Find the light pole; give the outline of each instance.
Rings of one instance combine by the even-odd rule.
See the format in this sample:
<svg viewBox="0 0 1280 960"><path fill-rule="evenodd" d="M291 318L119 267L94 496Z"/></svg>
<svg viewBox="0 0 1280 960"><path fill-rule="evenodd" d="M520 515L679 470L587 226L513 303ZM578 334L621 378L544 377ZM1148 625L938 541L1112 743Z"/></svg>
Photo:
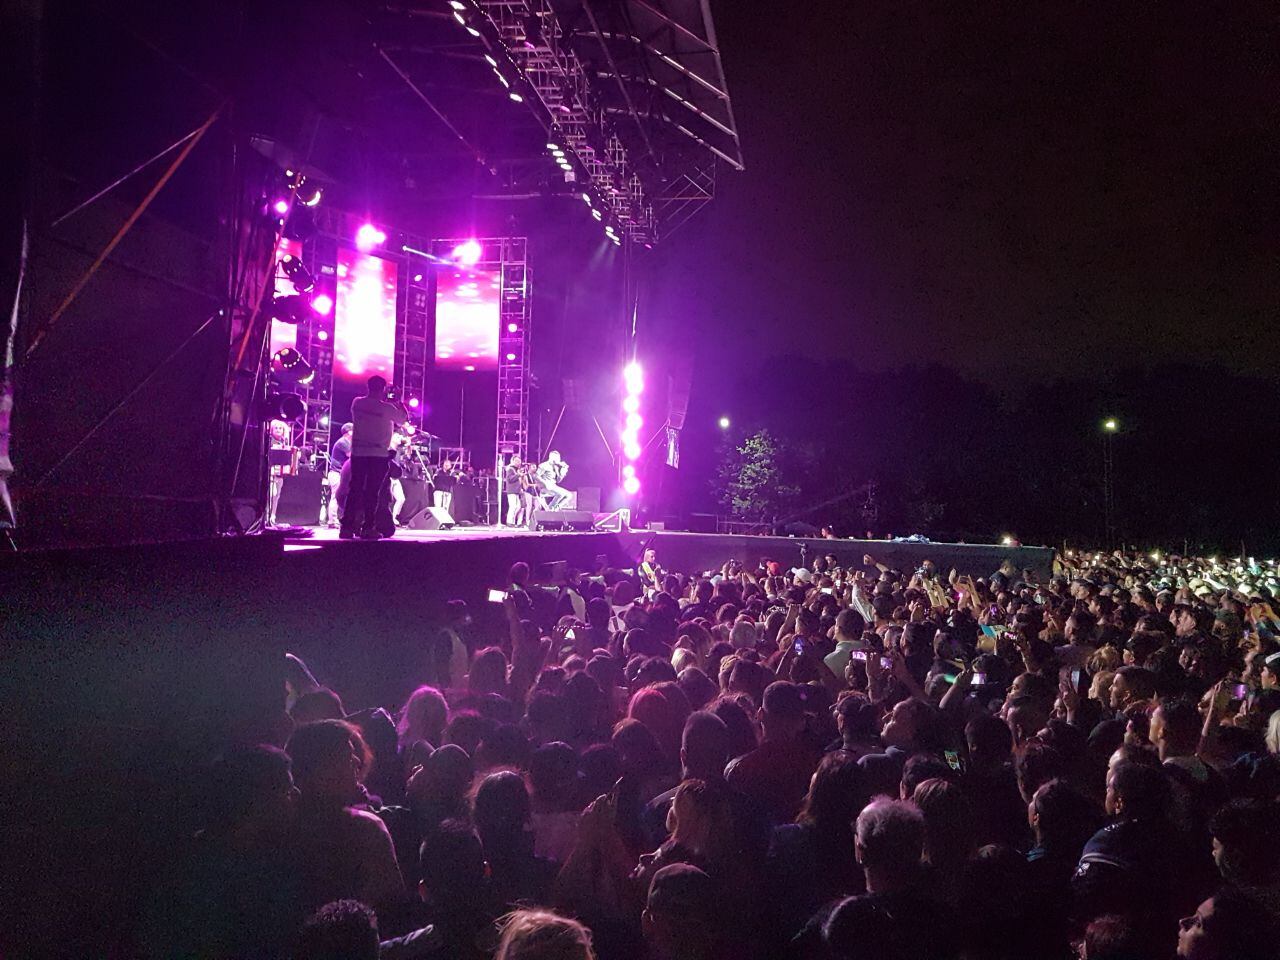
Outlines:
<svg viewBox="0 0 1280 960"><path fill-rule="evenodd" d="M1108 417L1101 424L1103 443L1103 469L1105 536L1106 547L1110 548L1114 543L1114 476L1112 438L1119 428L1119 421L1113 417Z"/></svg>

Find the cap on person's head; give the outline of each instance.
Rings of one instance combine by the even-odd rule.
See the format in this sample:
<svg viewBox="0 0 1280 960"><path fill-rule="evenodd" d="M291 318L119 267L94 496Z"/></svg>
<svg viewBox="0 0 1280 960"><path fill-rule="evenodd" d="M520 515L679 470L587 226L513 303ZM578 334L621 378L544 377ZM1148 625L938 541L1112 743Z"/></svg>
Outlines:
<svg viewBox="0 0 1280 960"><path fill-rule="evenodd" d="M758 635L755 624L746 620L739 620L733 627L730 633L730 640L735 649L753 649L757 645Z"/></svg>
<svg viewBox="0 0 1280 960"><path fill-rule="evenodd" d="M646 906L648 911L657 918L682 925L705 923L715 915L717 909L714 885L708 874L694 866L686 863L674 863L660 869L654 875L649 889Z"/></svg>
<svg viewBox="0 0 1280 960"><path fill-rule="evenodd" d="M787 681L780 680L772 683L765 689L762 704L764 711L772 717L787 719L801 719L805 713L805 699L800 685Z"/></svg>
<svg viewBox="0 0 1280 960"><path fill-rule="evenodd" d="M782 568L780 562L771 560L766 563L766 571L769 576L777 576L781 574Z"/></svg>
<svg viewBox="0 0 1280 960"><path fill-rule="evenodd" d="M1276 652L1266 657L1264 661L1264 668L1275 674L1280 675L1280 652Z"/></svg>
<svg viewBox="0 0 1280 960"><path fill-rule="evenodd" d="M796 568L794 571L794 578L799 583L809 583L812 579L812 573L806 568Z"/></svg>

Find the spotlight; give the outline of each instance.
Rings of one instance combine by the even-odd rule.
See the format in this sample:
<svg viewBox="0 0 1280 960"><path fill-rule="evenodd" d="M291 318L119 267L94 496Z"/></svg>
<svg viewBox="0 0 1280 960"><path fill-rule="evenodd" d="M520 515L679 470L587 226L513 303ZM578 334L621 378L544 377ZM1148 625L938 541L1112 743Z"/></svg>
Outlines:
<svg viewBox="0 0 1280 960"><path fill-rule="evenodd" d="M554 148L550 151L554 157L561 158L565 156L565 150L558 148Z"/></svg>
<svg viewBox="0 0 1280 960"><path fill-rule="evenodd" d="M625 420L626 426L629 431L638 431L643 425L643 418L637 413L628 413Z"/></svg>
<svg viewBox="0 0 1280 960"><path fill-rule="evenodd" d="M285 274L299 293L309 292L315 285L314 278L311 273L298 257L287 255L280 260L280 266Z"/></svg>
<svg viewBox="0 0 1280 960"><path fill-rule="evenodd" d="M640 488L639 480L634 476L630 476L625 478L623 482L623 489L626 494L630 495L634 495L638 493Z"/></svg>
<svg viewBox="0 0 1280 960"><path fill-rule="evenodd" d="M408 402L408 406L413 409L417 409L421 403L417 397L412 397Z"/></svg>
<svg viewBox="0 0 1280 960"><path fill-rule="evenodd" d="M262 400L258 408L262 421L280 420L285 421L298 421L305 415L305 405L301 397L296 394L288 393L282 394L272 393Z"/></svg>
<svg viewBox="0 0 1280 960"><path fill-rule="evenodd" d="M509 363L516 359L516 354L509 352L506 355L506 359Z"/></svg>
<svg viewBox="0 0 1280 960"><path fill-rule="evenodd" d="M729 416L721 416L718 421L719 429L726 430L731 426L731 422Z"/></svg>
<svg viewBox="0 0 1280 960"><path fill-rule="evenodd" d="M375 247L385 242L387 238L385 232L370 223L365 223L357 230L355 241L358 250L362 252L369 252Z"/></svg>
<svg viewBox="0 0 1280 960"><path fill-rule="evenodd" d="M267 311L271 320L293 325L297 324L307 316L308 298L301 295L292 294L272 297Z"/></svg>
<svg viewBox="0 0 1280 960"><path fill-rule="evenodd" d="M581 197L585 203L587 203L589 206L593 203L589 194L585 192L581 194Z"/></svg>
<svg viewBox="0 0 1280 960"><path fill-rule="evenodd" d="M311 382L315 375L315 371L303 356L294 348L287 347L277 351L273 358L273 370L280 379L285 382L290 382L305 386Z"/></svg>
<svg viewBox="0 0 1280 960"><path fill-rule="evenodd" d="M510 100L517 103L523 103L523 96L516 91L511 90L508 95Z"/></svg>
<svg viewBox="0 0 1280 960"><path fill-rule="evenodd" d="M484 58L489 65L495 69L497 69L498 64L495 58L488 54L484 54Z"/></svg>
<svg viewBox="0 0 1280 960"><path fill-rule="evenodd" d="M628 463L623 466L622 473L624 477L634 477L636 474L636 469L634 464Z"/></svg>
<svg viewBox="0 0 1280 960"><path fill-rule="evenodd" d="M461 11L465 9L465 4L460 0L449 0L449 6L457 11Z"/></svg>
<svg viewBox="0 0 1280 960"><path fill-rule="evenodd" d="M461 11L462 7L454 7L454 11L453 16L460 25L467 26L467 22Z"/></svg>
<svg viewBox="0 0 1280 960"><path fill-rule="evenodd" d="M629 395L623 398L622 406L624 413L630 414L637 413L639 409L639 398L634 395Z"/></svg>
<svg viewBox="0 0 1280 960"><path fill-rule="evenodd" d="M518 325L515 323L509 323L507 329L509 333L516 333L518 330Z"/></svg>
<svg viewBox="0 0 1280 960"><path fill-rule="evenodd" d="M470 239L456 246L452 252L452 258L464 266L472 266L479 262L483 251L478 241Z"/></svg>
<svg viewBox="0 0 1280 960"><path fill-rule="evenodd" d="M642 450L638 443L634 441L624 445L624 455L631 460L637 460L641 456Z"/></svg>
<svg viewBox="0 0 1280 960"><path fill-rule="evenodd" d="M465 28L468 33L475 38L479 38L481 35L480 31L473 26L467 25Z"/></svg>
<svg viewBox="0 0 1280 960"><path fill-rule="evenodd" d="M415 274L413 278L414 282L420 283L423 279L423 275L419 273L420 274Z"/></svg>
<svg viewBox="0 0 1280 960"><path fill-rule="evenodd" d="M1112 433L1117 432L1119 426L1118 421L1114 418L1108 418L1103 422L1102 427L1105 432Z"/></svg>
<svg viewBox="0 0 1280 960"><path fill-rule="evenodd" d="M318 421L318 425L321 427L326 427L330 424L330 419L328 415L321 415Z"/></svg>
<svg viewBox="0 0 1280 960"><path fill-rule="evenodd" d="M593 218L598 221L602 219L602 214L599 209L593 208L591 211Z"/></svg>
<svg viewBox="0 0 1280 960"><path fill-rule="evenodd" d="M624 379L626 386L627 392L634 395L640 395L643 391L643 371L641 365L637 362L633 361L624 368Z"/></svg>
<svg viewBox="0 0 1280 960"><path fill-rule="evenodd" d="M298 188L295 193L296 201L306 207L315 207L320 203L322 196L322 191L320 187L312 184L306 184Z"/></svg>
<svg viewBox="0 0 1280 960"><path fill-rule="evenodd" d="M311 301L311 307L314 312L322 316L328 316L333 309L334 303L333 298L326 294L318 294L313 297Z"/></svg>
<svg viewBox="0 0 1280 960"><path fill-rule="evenodd" d="M273 203L273 208L274 212L281 216L287 215L289 210L289 202L282 198Z"/></svg>
<svg viewBox="0 0 1280 960"><path fill-rule="evenodd" d="M328 332L324 330L317 331L317 339L323 342L328 340L329 336Z"/></svg>
<svg viewBox="0 0 1280 960"><path fill-rule="evenodd" d="M558 144L549 141L546 145L547 149L554 152L561 149Z"/></svg>

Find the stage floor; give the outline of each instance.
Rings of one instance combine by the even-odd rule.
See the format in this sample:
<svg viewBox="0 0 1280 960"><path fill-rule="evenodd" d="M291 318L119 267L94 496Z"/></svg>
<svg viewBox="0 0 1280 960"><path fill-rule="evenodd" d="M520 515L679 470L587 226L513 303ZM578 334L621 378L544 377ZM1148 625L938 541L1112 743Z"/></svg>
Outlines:
<svg viewBox="0 0 1280 960"><path fill-rule="evenodd" d="M398 529L393 537L374 542L388 542L433 543L504 539L515 539L597 535L591 531L535 531L526 529L497 526L476 525L472 526L461 526L446 530L420 530ZM286 549L299 546L365 541L340 541L338 529L321 526L299 528L308 532L301 534L285 532Z"/></svg>

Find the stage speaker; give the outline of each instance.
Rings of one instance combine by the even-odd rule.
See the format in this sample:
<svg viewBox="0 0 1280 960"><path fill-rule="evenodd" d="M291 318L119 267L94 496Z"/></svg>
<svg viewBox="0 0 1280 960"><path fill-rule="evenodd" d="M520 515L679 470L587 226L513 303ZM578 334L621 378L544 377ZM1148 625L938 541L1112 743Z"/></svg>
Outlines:
<svg viewBox="0 0 1280 960"><path fill-rule="evenodd" d="M584 487L577 490L576 510L594 513L601 513L601 487Z"/></svg>
<svg viewBox="0 0 1280 960"><path fill-rule="evenodd" d="M538 529L554 528L580 530L593 530L594 514L588 511L574 510L535 510L533 516L534 527Z"/></svg>
<svg viewBox="0 0 1280 960"><path fill-rule="evenodd" d="M409 520L407 528L417 530L432 530L451 529L455 527L455 521L446 509L433 506L429 506L422 509Z"/></svg>
<svg viewBox="0 0 1280 960"><path fill-rule="evenodd" d="M282 477L283 483L276 510L276 522L281 524L300 525L319 525L323 497L322 486L324 474L318 471L304 470L295 475Z"/></svg>

